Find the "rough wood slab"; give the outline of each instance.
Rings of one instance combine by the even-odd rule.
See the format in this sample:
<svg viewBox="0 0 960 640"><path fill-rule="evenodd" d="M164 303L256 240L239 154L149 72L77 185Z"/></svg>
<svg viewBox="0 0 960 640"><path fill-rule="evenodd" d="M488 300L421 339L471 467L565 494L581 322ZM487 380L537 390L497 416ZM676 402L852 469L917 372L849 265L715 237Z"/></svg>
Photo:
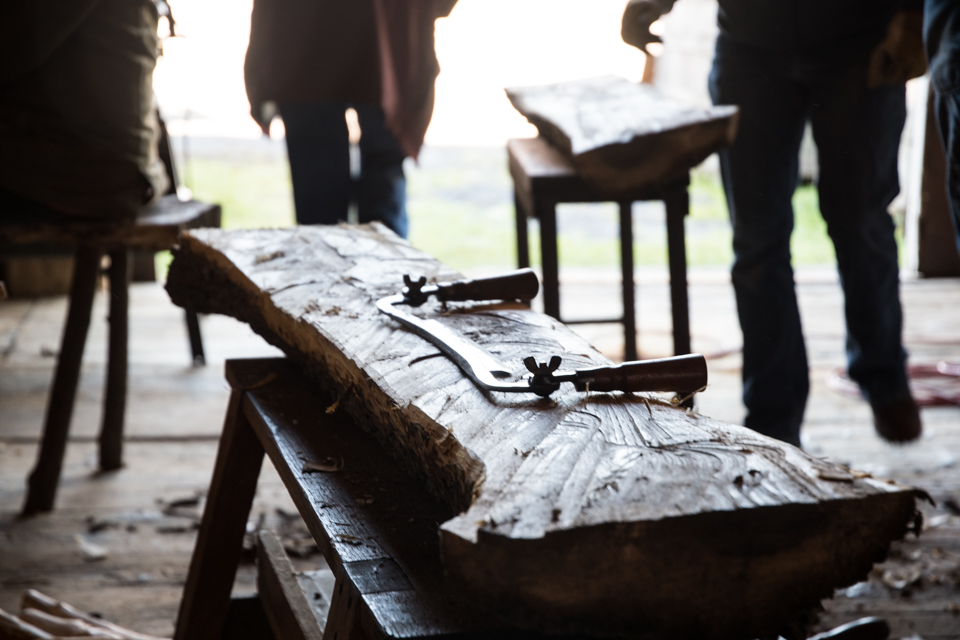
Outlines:
<svg viewBox="0 0 960 640"><path fill-rule="evenodd" d="M192 230L181 237L166 287L176 303L240 318L282 349L312 377L341 391L339 405L357 417L458 516L440 524L445 571L451 587L485 603L511 623L550 631L608 633L647 638L751 638L770 634L838 588L859 581L914 521L914 489L855 473L748 430L682 411L652 394L581 394L566 388L549 400L523 395L483 394L429 343L393 324L373 307L377 298L397 292L403 273L447 281L459 275L377 225L366 227L306 227L278 230ZM514 306L470 308L461 304L444 313L428 305L422 310L482 345L520 375L523 356L560 354L570 367L610 363L582 339L549 317Z"/></svg>
<svg viewBox="0 0 960 640"><path fill-rule="evenodd" d="M650 85L635 83L612 75L551 85L505 89L514 107L538 128L540 135L570 156L583 179L601 192L615 194L642 189L677 177L698 164L711 154L731 144L735 136L738 110L732 106L716 106L704 109L683 105L665 97Z"/></svg>
<svg viewBox="0 0 960 640"><path fill-rule="evenodd" d="M80 245L98 247L108 250L112 248L123 248L156 251L166 250L173 246L180 232L192 228L220 226L221 206L193 200L182 203L174 194L163 197L132 220L123 222L81 220L64 224L0 225L0 250L15 252L17 247L40 245L44 247L74 247Z"/></svg>

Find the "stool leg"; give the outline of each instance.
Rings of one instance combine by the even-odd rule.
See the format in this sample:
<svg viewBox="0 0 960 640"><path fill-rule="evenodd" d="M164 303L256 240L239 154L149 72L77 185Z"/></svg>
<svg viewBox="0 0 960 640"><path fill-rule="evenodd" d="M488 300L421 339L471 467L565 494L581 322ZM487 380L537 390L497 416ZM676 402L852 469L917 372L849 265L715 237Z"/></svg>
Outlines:
<svg viewBox="0 0 960 640"><path fill-rule="evenodd" d="M619 202L622 281L623 321L625 338L624 347L624 360L631 361L638 359L637 346L636 313L633 244L632 213L632 202Z"/></svg>
<svg viewBox="0 0 960 640"><path fill-rule="evenodd" d="M529 251L528 226L528 219L527 212L523 209L514 189L515 223L516 227L517 249L517 261L519 270L530 266Z"/></svg>
<svg viewBox="0 0 960 640"><path fill-rule="evenodd" d="M197 313L190 309L185 309L185 317L191 349L193 364L196 366L201 366L205 364L205 357L198 315Z"/></svg>
<svg viewBox="0 0 960 640"><path fill-rule="evenodd" d="M57 366L49 400L42 440L37 462L28 479L27 495L23 509L23 515L49 511L53 508L69 431L84 350L99 271L101 252L91 248L80 248L76 253L67 319L63 334Z"/></svg>
<svg viewBox="0 0 960 640"><path fill-rule="evenodd" d="M689 200L687 191L684 187L671 192L665 196L670 282L673 328L674 350L676 355L689 354L691 347L689 322L684 221L689 209Z"/></svg>
<svg viewBox="0 0 960 640"><path fill-rule="evenodd" d="M99 440L100 450L100 466L103 471L118 470L122 465L122 447L127 389L128 359L128 331L129 287L132 271L131 251L119 250L110 252L111 265L109 273L110 286L108 362L102 426Z"/></svg>
<svg viewBox="0 0 960 640"><path fill-rule="evenodd" d="M540 222L540 236L543 288L544 313L560 321L560 307L558 261L558 242L555 203L535 203L537 217Z"/></svg>
<svg viewBox="0 0 960 640"><path fill-rule="evenodd" d="M220 638L229 605L231 591L242 550L247 521L254 497L264 454L263 447L242 409L243 392L234 390L231 396L221 437L212 480L185 586L174 636L175 640L203 640Z"/></svg>

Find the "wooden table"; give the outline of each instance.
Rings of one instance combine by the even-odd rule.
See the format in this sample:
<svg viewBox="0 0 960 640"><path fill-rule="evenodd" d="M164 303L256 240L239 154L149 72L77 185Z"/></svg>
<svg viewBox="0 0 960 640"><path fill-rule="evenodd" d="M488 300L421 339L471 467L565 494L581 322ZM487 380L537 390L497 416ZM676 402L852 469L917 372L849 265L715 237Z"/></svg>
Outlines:
<svg viewBox="0 0 960 640"><path fill-rule="evenodd" d="M175 635L176 640L218 638L225 620L248 517L264 453L268 454L337 579L324 639L459 637L483 638L539 637L528 632L497 629L489 617L458 601L445 587L439 551L438 524L453 516L432 497L421 484L405 473L374 438L336 407L337 399L300 374L286 359L228 360L225 373L232 390L210 490L184 592ZM343 468L329 472L304 470L307 462Z"/></svg>
<svg viewBox="0 0 960 640"><path fill-rule="evenodd" d="M529 267L528 219L539 219L543 283L544 313L568 324L602 323L615 322L624 324L625 345L624 360L638 359L636 331L632 209L633 202L657 200L665 203L673 330L674 351L677 355L690 353L690 342L684 221L689 209L688 187L689 179L687 172L678 178L627 192L610 192L589 186L582 178L571 160L541 137L526 139L510 139L507 144L510 171L514 185L518 263L519 268ZM558 250L556 206L561 203L603 202L616 201L619 207L623 316L615 319L562 319L560 313Z"/></svg>

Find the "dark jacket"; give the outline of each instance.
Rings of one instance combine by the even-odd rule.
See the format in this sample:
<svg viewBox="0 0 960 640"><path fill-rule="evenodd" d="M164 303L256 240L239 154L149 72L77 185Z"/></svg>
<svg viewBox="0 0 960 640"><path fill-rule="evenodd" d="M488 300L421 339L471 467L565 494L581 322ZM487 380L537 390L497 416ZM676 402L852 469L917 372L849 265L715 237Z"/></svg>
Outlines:
<svg viewBox="0 0 960 640"><path fill-rule="evenodd" d="M433 110L433 87L439 68L434 51L434 20L449 14L457 0L255 0L251 20L251 35L245 63L245 81L253 118L264 125L263 105L268 102L317 101L361 102L379 104L384 108L387 124L409 156L416 157Z"/></svg>
<svg viewBox="0 0 960 640"><path fill-rule="evenodd" d="M770 52L805 55L830 54L840 49L872 48L884 38L891 19L900 6L902 0L719 0L718 22L722 36L743 45Z"/></svg>

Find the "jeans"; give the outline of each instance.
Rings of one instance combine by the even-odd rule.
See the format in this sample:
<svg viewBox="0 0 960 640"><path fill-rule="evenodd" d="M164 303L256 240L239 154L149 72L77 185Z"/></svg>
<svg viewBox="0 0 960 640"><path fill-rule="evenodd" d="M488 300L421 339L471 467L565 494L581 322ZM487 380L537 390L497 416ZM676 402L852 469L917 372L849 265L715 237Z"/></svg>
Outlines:
<svg viewBox="0 0 960 640"><path fill-rule="evenodd" d="M934 90L934 108L946 153L948 198L957 235L958 250L960 247L960 3L955 0L926 0L924 15L924 39L930 64L931 83Z"/></svg>
<svg viewBox="0 0 960 640"><path fill-rule="evenodd" d="M360 222L381 221L402 237L407 236L408 224L405 202L404 152L386 126L382 109L378 105L340 102L297 102L279 104L279 110L284 122L294 195L297 223L302 224L334 224L347 220L349 203L356 201ZM361 165L359 180L351 179L349 143L345 112L350 105L357 111L361 132L359 144Z"/></svg>
<svg viewBox="0 0 960 640"><path fill-rule="evenodd" d="M791 263L790 238L794 222L791 200L798 183L799 149L806 122L810 121L818 151L820 208L833 243L845 299L847 369L871 403L882 404L907 388L901 333L902 318L898 287L898 264L893 222L886 209L898 192L897 151L905 117L905 89L903 84L868 90L865 85L868 52L827 52L821 60L757 51L720 36L710 77L710 91L714 103L740 106L739 129L734 145L720 154L721 171L733 229L734 259L732 277L743 335L743 401L747 408L746 427L799 446L799 435L809 389L809 373Z"/></svg>

